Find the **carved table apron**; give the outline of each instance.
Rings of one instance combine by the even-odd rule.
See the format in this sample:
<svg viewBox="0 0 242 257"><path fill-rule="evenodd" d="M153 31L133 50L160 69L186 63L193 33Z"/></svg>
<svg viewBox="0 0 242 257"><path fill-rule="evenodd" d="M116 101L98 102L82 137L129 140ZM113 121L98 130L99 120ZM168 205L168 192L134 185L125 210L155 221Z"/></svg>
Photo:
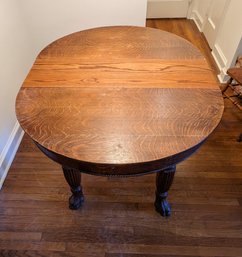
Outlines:
<svg viewBox="0 0 242 257"><path fill-rule="evenodd" d="M81 184L81 172L96 175L132 176L156 172L156 191L155 208L162 216L170 216L170 207L166 199L175 174L176 164L188 157L197 149L217 126L221 118L223 110L223 101L216 80L205 59L197 49L189 42L173 34L159 30L149 28L126 26L108 27L92 29L71 34L55 41L41 51L19 92L16 101L16 112L18 120L23 129L34 141L42 152L55 161L62 165L64 175L72 191L72 195L69 200L70 209L79 209L84 199Z"/></svg>

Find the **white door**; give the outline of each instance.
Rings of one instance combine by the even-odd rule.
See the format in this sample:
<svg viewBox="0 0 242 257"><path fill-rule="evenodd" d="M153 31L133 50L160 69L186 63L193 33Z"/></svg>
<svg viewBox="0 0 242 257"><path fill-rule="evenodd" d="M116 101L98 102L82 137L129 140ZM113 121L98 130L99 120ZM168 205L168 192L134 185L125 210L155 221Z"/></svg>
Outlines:
<svg viewBox="0 0 242 257"><path fill-rule="evenodd" d="M187 17L187 14L190 0L148 0L147 7L147 18L182 18Z"/></svg>
<svg viewBox="0 0 242 257"><path fill-rule="evenodd" d="M204 24L203 31L204 34L206 38L211 49L213 48L218 31L223 19L230 1L231 0L211 0L210 5L207 12L206 16L206 20Z"/></svg>

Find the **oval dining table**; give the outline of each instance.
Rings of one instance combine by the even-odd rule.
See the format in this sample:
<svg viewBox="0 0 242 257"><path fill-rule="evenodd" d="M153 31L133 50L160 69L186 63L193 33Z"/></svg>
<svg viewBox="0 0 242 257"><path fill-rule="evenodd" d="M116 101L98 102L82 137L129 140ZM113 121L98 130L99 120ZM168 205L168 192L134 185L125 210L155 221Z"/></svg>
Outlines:
<svg viewBox="0 0 242 257"><path fill-rule="evenodd" d="M184 39L173 34L161 30L142 27L128 26L116 26L91 29L71 34L57 40L43 49L37 57L17 96L16 103L16 115L21 126L44 154L62 166L65 178L71 189L72 194L69 200L69 207L76 210L82 205L84 198L81 183L81 173L106 176L132 176L156 173L156 184L155 209L163 216L169 216L171 212L170 205L167 200L168 191L172 183L177 164L187 158L197 150L220 122L223 111L223 100L215 76L203 56L196 47Z"/></svg>

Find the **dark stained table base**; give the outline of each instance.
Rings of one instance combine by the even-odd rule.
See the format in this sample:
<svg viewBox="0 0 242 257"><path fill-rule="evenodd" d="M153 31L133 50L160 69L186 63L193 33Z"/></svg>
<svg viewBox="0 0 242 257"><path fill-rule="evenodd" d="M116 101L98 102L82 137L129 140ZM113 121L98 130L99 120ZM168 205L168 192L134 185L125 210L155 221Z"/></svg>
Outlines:
<svg viewBox="0 0 242 257"><path fill-rule="evenodd" d="M168 194L168 190L169 190L172 184L174 176L176 170L176 166L174 165L162 170L156 174L156 196L155 203L154 203L156 211L160 213L163 216L170 216L171 212L171 209L169 204L166 198L167 198Z"/></svg>
<svg viewBox="0 0 242 257"><path fill-rule="evenodd" d="M156 176L156 194L155 203L154 203L156 211L160 213L164 217L170 216L171 212L170 205L167 200L168 192L172 184L174 176L176 170L176 166L174 165L166 168L158 172ZM81 172L78 170L64 166L62 166L64 176L66 180L70 187L72 194L69 200L69 208L73 210L79 209L84 201L84 196L82 191L81 180Z"/></svg>
<svg viewBox="0 0 242 257"><path fill-rule="evenodd" d="M62 166L63 171L64 175L65 178L70 187L72 194L70 198L69 199L69 208L73 210L75 210L79 209L84 201L84 196L82 191L81 182L81 172L75 169L70 168L68 167Z"/></svg>

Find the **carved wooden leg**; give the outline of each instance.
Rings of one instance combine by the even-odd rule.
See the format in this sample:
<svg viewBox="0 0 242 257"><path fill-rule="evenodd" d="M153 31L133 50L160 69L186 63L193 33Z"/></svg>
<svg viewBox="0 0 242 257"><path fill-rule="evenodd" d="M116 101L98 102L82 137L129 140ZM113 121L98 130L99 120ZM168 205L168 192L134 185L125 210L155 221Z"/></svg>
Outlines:
<svg viewBox="0 0 242 257"><path fill-rule="evenodd" d="M66 180L70 187L72 194L72 195L69 199L69 208L73 210L75 210L79 209L82 204L84 200L84 196L82 191L81 182L81 172L78 170L63 166L62 165L63 172Z"/></svg>
<svg viewBox="0 0 242 257"><path fill-rule="evenodd" d="M175 166L171 166L157 173L156 178L156 197L154 205L155 205L156 211L160 213L163 216L170 216L171 212L171 209L169 204L167 200L166 199L168 195L168 191L170 187L172 184L174 176L176 170L176 166L174 165Z"/></svg>

